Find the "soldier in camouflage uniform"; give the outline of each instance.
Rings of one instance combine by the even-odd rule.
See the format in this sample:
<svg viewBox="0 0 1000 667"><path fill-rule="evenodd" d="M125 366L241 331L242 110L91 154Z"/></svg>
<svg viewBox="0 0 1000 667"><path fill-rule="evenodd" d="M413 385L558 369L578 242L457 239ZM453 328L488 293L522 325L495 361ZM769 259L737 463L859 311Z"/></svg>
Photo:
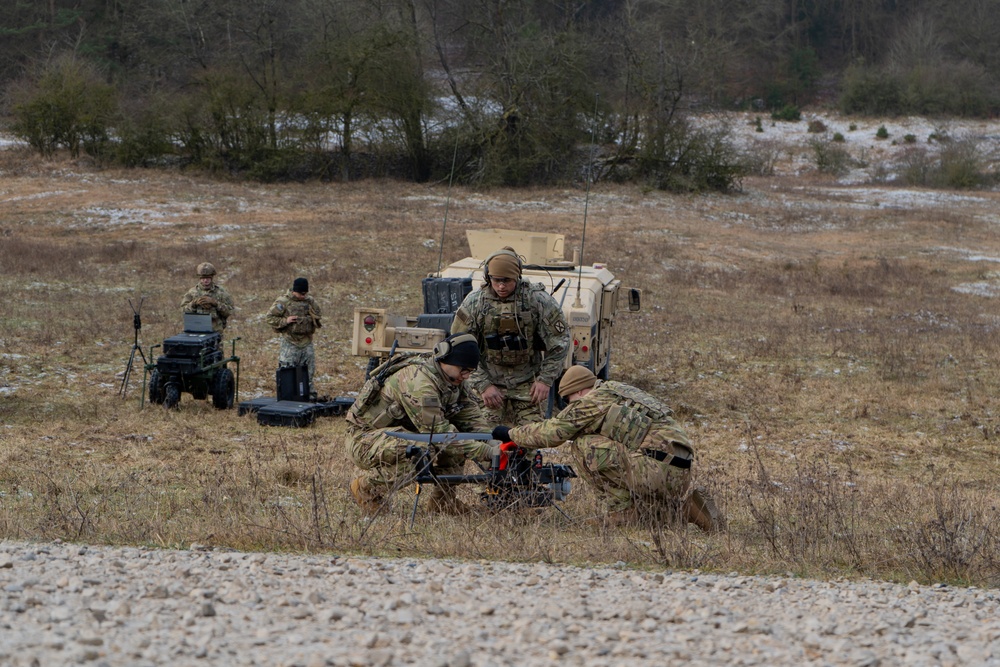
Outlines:
<svg viewBox="0 0 1000 667"><path fill-rule="evenodd" d="M404 485L414 466L404 455L408 442L387 434L392 431L418 433L489 432L491 423L472 394L467 379L478 365L481 354L474 338L467 335L450 336L436 346L432 353L396 355L374 370L347 415L348 427L347 448L354 465L367 472L351 482L350 489L356 501L366 512L374 514L391 491ZM490 446L480 442L459 442L440 448L434 464L443 475L460 473L466 457L487 458L490 454ZM453 489L434 485L430 495L430 510L448 513L460 513L465 509L455 497Z"/></svg>
<svg viewBox="0 0 1000 667"><path fill-rule="evenodd" d="M724 519L705 489L691 485L690 467L693 461L693 450L687 434L673 418L671 409L658 399L630 385L613 381L600 381L584 366L576 365L568 369L560 382L559 393L571 403L555 417L541 422L512 428L497 426L491 434L499 440L512 441L525 448L555 447L570 439L572 455L585 480L601 495L610 501L612 520L631 522L650 517L658 520L677 516L682 508L687 519L709 533L724 529Z"/></svg>
<svg viewBox="0 0 1000 667"><path fill-rule="evenodd" d="M215 268L211 263L205 262L198 265L197 270L199 284L190 289L183 297L181 303L182 313L209 314L212 318L212 327L215 332L222 333L226 327L228 319L234 311L234 306L231 296L222 286L214 283Z"/></svg>
<svg viewBox="0 0 1000 667"><path fill-rule="evenodd" d="M458 309L451 330L452 334L466 332L474 335L483 353L479 368L470 381L481 397L488 415L496 423L525 424L541 420L551 386L559 377L570 349L570 337L565 317L557 301L545 291L544 286L521 278L523 264L513 248L505 247L486 260L484 275L485 282L480 289L469 294Z"/></svg>
<svg viewBox="0 0 1000 667"><path fill-rule="evenodd" d="M308 294L308 282L306 278L301 277L294 279L292 287L287 293L277 298L267 313L265 320L272 329L281 335L281 344L279 354L279 367L296 366L304 364L307 366L311 397L315 399L316 395L313 379L315 372L315 355L312 340L315 331L321 327L321 309L313 297Z"/></svg>

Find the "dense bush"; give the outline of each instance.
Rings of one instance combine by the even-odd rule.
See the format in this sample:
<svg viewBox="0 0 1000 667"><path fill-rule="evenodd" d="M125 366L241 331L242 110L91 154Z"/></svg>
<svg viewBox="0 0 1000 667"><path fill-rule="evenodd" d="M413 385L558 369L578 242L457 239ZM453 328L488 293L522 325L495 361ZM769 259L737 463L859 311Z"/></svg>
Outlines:
<svg viewBox="0 0 1000 667"><path fill-rule="evenodd" d="M708 190L727 191L740 189L742 176L746 173L745 163L730 140L728 132L725 128L696 129L683 122L676 122L665 128L655 141L647 141L640 151L636 165L635 177L658 189L679 192L704 191Z"/></svg>
<svg viewBox="0 0 1000 667"><path fill-rule="evenodd" d="M933 66L916 66L906 69L893 69L857 66L848 69L843 80L839 106L844 113L858 113L870 115L890 115L909 114L932 115L945 114L974 117L988 115L999 101L995 86L987 71L980 66L965 62L959 63L944 62Z"/></svg>
<svg viewBox="0 0 1000 667"><path fill-rule="evenodd" d="M902 91L899 83L893 75L879 69L857 66L853 66L846 71L842 85L842 90L839 102L841 110L845 113L856 113L870 115L894 115L901 112L902 104Z"/></svg>
<svg viewBox="0 0 1000 667"><path fill-rule="evenodd" d="M116 90L105 82L95 66L68 56L58 59L45 66L37 77L24 78L11 91L13 117L12 132L44 155L51 155L56 149L67 148L73 157L79 157L81 148L87 153L102 158L106 156L110 143L110 133L117 116Z"/></svg>
<svg viewBox="0 0 1000 667"><path fill-rule="evenodd" d="M798 106L789 104L784 106L781 108L772 112L771 116L773 120L796 122L801 119L801 112Z"/></svg>

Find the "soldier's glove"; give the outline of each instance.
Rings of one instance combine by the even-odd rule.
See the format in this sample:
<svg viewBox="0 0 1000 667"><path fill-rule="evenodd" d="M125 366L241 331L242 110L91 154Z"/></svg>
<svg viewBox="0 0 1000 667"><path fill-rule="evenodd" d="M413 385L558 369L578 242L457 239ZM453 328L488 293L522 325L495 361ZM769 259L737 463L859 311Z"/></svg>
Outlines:
<svg viewBox="0 0 1000 667"><path fill-rule="evenodd" d="M205 296L206 297L202 297L203 302L203 306L208 307L216 307L218 303L214 298Z"/></svg>
<svg viewBox="0 0 1000 667"><path fill-rule="evenodd" d="M493 429L491 434L493 439L498 440L505 443L510 441L509 432L510 434L510 428L506 426L502 425L498 425Z"/></svg>

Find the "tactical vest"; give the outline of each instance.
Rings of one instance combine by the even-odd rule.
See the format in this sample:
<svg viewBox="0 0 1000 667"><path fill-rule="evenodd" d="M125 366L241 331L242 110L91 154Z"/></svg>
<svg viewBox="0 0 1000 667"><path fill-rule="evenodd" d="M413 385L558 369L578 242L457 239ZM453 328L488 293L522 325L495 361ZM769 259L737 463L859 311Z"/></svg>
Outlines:
<svg viewBox="0 0 1000 667"><path fill-rule="evenodd" d="M485 345L485 361L487 365L506 367L517 366L530 363L534 357L539 315L533 307L532 292L543 287L531 285L528 281L522 281L518 288L515 298L508 301L486 301L491 307L489 312L484 312L482 334Z"/></svg>
<svg viewBox="0 0 1000 667"><path fill-rule="evenodd" d="M316 330L317 326L316 317L311 304L308 300L303 300L289 299L286 305L286 315L293 315L299 318L285 330L289 333L299 335L310 335Z"/></svg>
<svg viewBox="0 0 1000 667"><path fill-rule="evenodd" d="M382 395L382 390L387 379L404 368L421 362L423 357L421 352L404 352L395 354L371 371L369 378L365 383L347 415L348 421L360 427L383 428L406 414L402 407L388 401Z"/></svg>
<svg viewBox="0 0 1000 667"><path fill-rule="evenodd" d="M601 390L613 393L619 400L617 404L610 408L600 430L601 435L625 445L628 450L635 450L639 448L653 424L671 420L672 411L665 403L637 388L616 381L605 381L600 386Z"/></svg>

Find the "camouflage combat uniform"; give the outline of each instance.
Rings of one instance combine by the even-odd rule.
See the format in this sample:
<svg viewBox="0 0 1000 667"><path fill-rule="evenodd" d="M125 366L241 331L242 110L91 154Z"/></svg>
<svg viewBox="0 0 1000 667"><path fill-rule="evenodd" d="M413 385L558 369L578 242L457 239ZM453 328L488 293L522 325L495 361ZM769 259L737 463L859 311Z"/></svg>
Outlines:
<svg viewBox="0 0 1000 667"><path fill-rule="evenodd" d="M385 378L380 390L378 378L381 367L373 371L346 417L348 422L347 447L351 459L356 466L367 472L366 484L384 489L405 479L412 466L405 456L405 448L412 443L387 434L390 430L414 433L439 433L462 432L489 432L492 427L475 398L471 395L468 380L458 387L450 384L441 372L439 364L425 353L399 360L401 366ZM467 457L481 458L488 449L484 443L473 441L456 443L442 448L435 462L438 470L445 474L459 473Z"/></svg>
<svg viewBox="0 0 1000 667"><path fill-rule="evenodd" d="M294 366L305 364L308 369L308 375L311 387L315 370L315 356L312 338L315 331L321 327L321 310L316 301L308 294L301 300L294 298L291 289L276 300L268 312L265 319L267 323L273 330L281 335L281 345L279 353L279 367ZM295 323L287 323L287 316L299 316Z"/></svg>
<svg viewBox="0 0 1000 667"><path fill-rule="evenodd" d="M458 309L451 329L452 333L469 332L477 338L482 355L479 367L469 380L478 393L493 385L505 393L504 405L499 409L484 408L488 418L495 423L527 424L542 419L544 406L530 402L531 384L537 380L551 387L561 375L570 346L570 337L565 317L557 301L546 292L542 284L521 279L515 292L505 300L501 300L489 284L469 294Z"/></svg>
<svg viewBox="0 0 1000 667"><path fill-rule="evenodd" d="M214 331L222 333L226 327L228 319L234 311L233 301L227 290L220 285L213 283L207 290L199 284L190 289L183 297L180 305L183 313L208 314L212 315L212 326ZM196 306L193 302L202 297L210 297L216 301L216 306Z"/></svg>
<svg viewBox="0 0 1000 667"><path fill-rule="evenodd" d="M693 450L688 435L673 419L671 409L660 400L630 385L613 381L597 381L593 390L572 402L554 418L510 429L510 439L525 448L554 447L570 439L572 455L579 470L598 493L609 499L613 510L633 508L638 500L645 507L660 507L675 512L688 491ZM686 468L671 465L671 460Z"/></svg>

